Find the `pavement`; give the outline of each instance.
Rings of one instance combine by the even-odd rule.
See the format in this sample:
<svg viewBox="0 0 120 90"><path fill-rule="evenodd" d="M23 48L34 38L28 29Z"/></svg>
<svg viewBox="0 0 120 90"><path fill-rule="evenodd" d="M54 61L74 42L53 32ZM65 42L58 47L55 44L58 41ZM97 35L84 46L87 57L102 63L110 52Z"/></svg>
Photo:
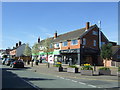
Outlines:
<svg viewBox="0 0 120 90"><path fill-rule="evenodd" d="M47 64L40 64L39 62L39 65L34 65L32 68L31 65L27 65L24 67L31 67L31 68L27 70L32 70L33 72L37 72L37 73L49 75L61 77L69 78L80 79L95 80L109 81L118 82L118 78L119 79L117 75L117 68L111 68L112 72L112 75L108 76L109 75L98 75L98 68L100 67L96 67L96 71L94 71L95 76L94 74L94 76L89 76L81 75L79 71L79 73L69 73L65 71L63 72L58 72L56 69L56 67L53 67L52 63L48 69ZM68 66L65 66L67 65L63 66L65 68Z"/></svg>

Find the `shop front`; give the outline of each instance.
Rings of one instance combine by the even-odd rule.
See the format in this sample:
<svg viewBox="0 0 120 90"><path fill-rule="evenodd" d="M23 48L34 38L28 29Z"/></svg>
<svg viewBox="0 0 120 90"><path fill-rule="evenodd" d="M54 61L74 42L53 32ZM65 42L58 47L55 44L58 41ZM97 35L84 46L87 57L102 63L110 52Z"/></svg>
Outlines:
<svg viewBox="0 0 120 90"><path fill-rule="evenodd" d="M98 50L90 48L83 48L82 51L82 60L81 64L84 64L89 63L91 65L98 65L98 63L100 60L98 58L100 55Z"/></svg>
<svg viewBox="0 0 120 90"><path fill-rule="evenodd" d="M66 50L60 50L60 54L62 58L62 60L61 58L62 62L61 60L62 64L68 64L73 65L77 64L80 65L80 49L70 49Z"/></svg>

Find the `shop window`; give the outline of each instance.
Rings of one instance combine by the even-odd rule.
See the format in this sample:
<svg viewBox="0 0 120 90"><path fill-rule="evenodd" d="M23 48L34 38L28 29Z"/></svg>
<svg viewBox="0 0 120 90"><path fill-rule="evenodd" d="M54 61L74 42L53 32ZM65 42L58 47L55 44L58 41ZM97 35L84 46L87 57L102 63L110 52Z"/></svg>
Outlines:
<svg viewBox="0 0 120 90"><path fill-rule="evenodd" d="M71 45L77 45L78 44L78 40L72 40L71 43Z"/></svg>
<svg viewBox="0 0 120 90"><path fill-rule="evenodd" d="M66 41L62 43L62 46L67 46L68 44L68 42Z"/></svg>

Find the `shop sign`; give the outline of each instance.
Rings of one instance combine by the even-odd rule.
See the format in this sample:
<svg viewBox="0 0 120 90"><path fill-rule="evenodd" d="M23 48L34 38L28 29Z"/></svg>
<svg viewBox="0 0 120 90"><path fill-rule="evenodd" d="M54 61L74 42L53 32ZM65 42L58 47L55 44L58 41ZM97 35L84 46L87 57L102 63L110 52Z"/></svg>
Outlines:
<svg viewBox="0 0 120 90"><path fill-rule="evenodd" d="M68 50L61 50L60 53L78 53L78 50L76 49L72 49Z"/></svg>

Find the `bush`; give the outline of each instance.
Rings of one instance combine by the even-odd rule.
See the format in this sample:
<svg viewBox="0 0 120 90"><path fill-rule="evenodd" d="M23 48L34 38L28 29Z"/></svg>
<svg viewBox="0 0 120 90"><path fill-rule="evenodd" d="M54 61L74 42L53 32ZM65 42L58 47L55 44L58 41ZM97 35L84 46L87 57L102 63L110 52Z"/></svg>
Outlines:
<svg viewBox="0 0 120 90"><path fill-rule="evenodd" d="M104 67L100 68L98 69L100 70L110 70L110 68Z"/></svg>
<svg viewBox="0 0 120 90"><path fill-rule="evenodd" d="M118 67L118 71L120 72L120 67Z"/></svg>
<svg viewBox="0 0 120 90"><path fill-rule="evenodd" d="M68 66L71 68L77 68L77 66L73 65Z"/></svg>
<svg viewBox="0 0 120 90"><path fill-rule="evenodd" d="M62 67L62 65L60 64L57 64L52 66L56 67Z"/></svg>
<svg viewBox="0 0 120 90"><path fill-rule="evenodd" d="M80 69L83 70L93 70L92 66L89 64L84 64L84 66Z"/></svg>

